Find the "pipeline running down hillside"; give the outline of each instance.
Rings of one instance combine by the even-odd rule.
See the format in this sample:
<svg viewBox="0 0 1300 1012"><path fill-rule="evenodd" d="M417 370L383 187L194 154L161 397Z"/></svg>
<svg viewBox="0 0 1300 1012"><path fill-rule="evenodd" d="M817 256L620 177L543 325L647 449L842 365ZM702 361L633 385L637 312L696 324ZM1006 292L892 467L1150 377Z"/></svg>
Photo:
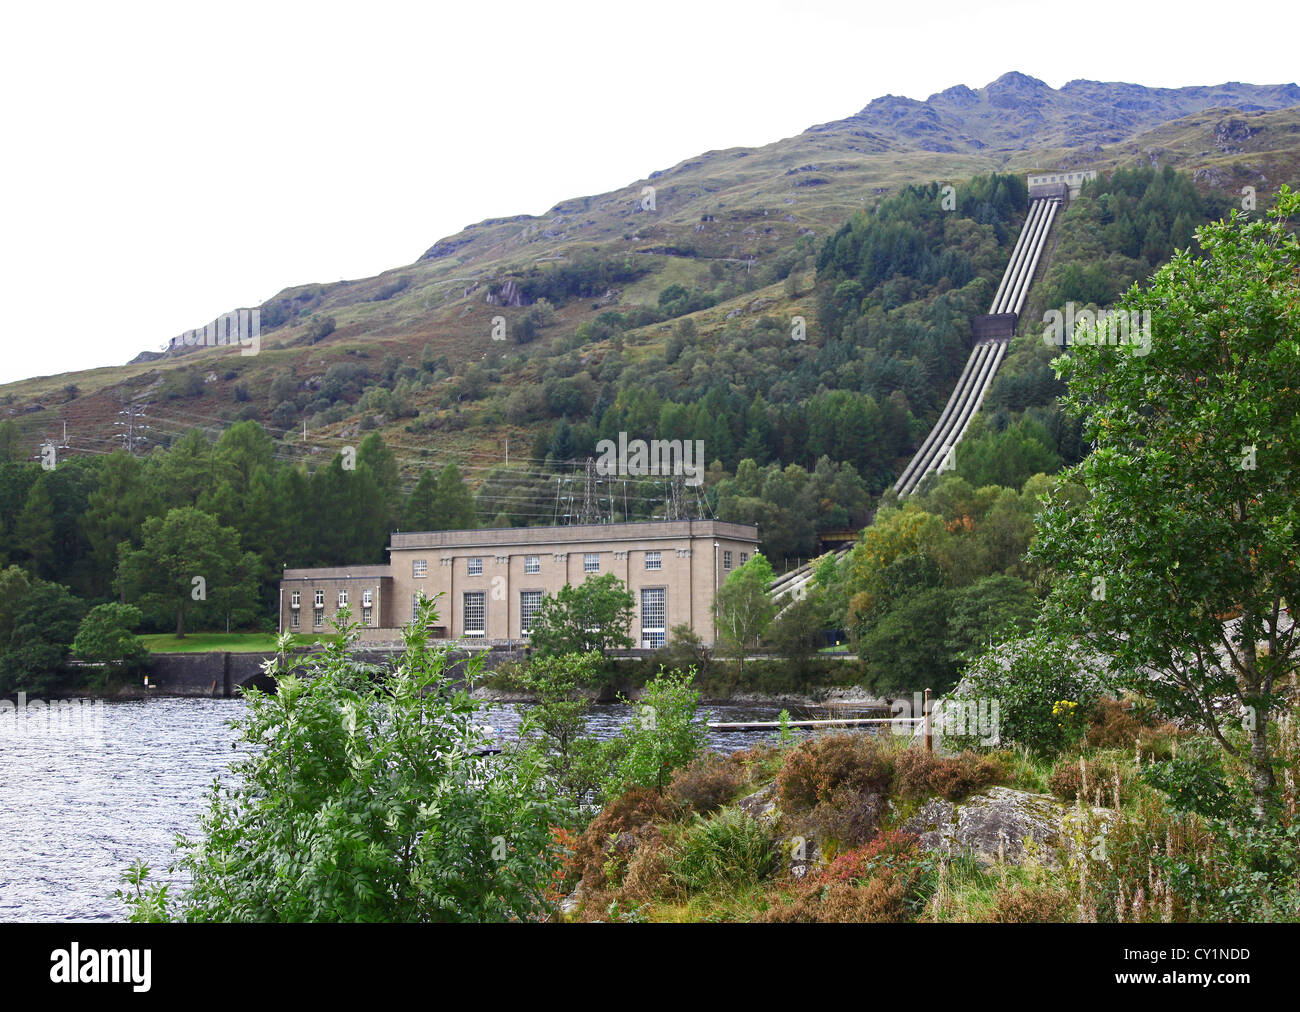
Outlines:
<svg viewBox="0 0 1300 1012"><path fill-rule="evenodd" d="M937 422L894 486L900 497L912 493L927 474L945 465L978 409L1007 351L1009 339L983 340L973 348L956 386ZM1016 318L1023 309L1030 286L1060 205L1058 197L1033 201L989 311L989 315L1013 314Z"/></svg>

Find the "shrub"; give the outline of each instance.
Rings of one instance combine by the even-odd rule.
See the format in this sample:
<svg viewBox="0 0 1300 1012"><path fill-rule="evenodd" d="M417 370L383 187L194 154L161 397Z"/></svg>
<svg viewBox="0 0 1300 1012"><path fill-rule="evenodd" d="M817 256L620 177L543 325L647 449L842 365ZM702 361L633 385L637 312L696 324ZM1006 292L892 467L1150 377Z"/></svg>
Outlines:
<svg viewBox="0 0 1300 1012"><path fill-rule="evenodd" d="M945 757L916 748L908 748L895 757L895 791L903 799L919 799L938 795L950 801L959 801L978 789L1005 780L1006 772L1002 764L995 758L965 751L954 757Z"/></svg>
<svg viewBox="0 0 1300 1012"><path fill-rule="evenodd" d="M335 319L331 316L312 316L309 321L305 332L305 336L308 343L314 344L331 334L335 329Z"/></svg>
<svg viewBox="0 0 1300 1012"><path fill-rule="evenodd" d="M671 882L669 868L667 861L668 853L662 830L657 827L651 827L652 831L645 834L628 862L622 886L617 897L618 901L625 904L639 904L644 903L670 890Z"/></svg>
<svg viewBox="0 0 1300 1012"><path fill-rule="evenodd" d="M1085 802L1116 809L1125 796L1132 779L1129 764L1113 760L1108 762L1098 759L1088 760L1078 757L1064 757L1058 764L1049 778L1049 785L1053 795L1066 800L1076 800L1083 792Z"/></svg>
<svg viewBox="0 0 1300 1012"><path fill-rule="evenodd" d="M584 889L597 894L608 886L606 864L617 840L624 838L624 851L636 840L643 828L676 818L678 811L676 804L656 791L640 788L634 788L612 799L579 837L568 859L571 877L582 880Z"/></svg>
<svg viewBox="0 0 1300 1012"><path fill-rule="evenodd" d="M485 758L479 753L489 742L480 727L482 717L466 686L453 682L450 655L427 644L426 628L437 620L431 604L405 629L405 652L389 677L379 682L354 654L357 627L349 625L324 654L272 662L267 672L277 678L276 695L246 689L246 706L234 722L243 747L230 780L213 785L196 840L179 839L176 867L182 870L184 888L148 882L148 867L136 864L125 879L134 892L120 892L135 921L314 921L473 922L541 919L553 912L546 900L554 867L553 806L542 773L526 751ZM463 676L472 684L482 664L474 659ZM282 657L290 644L287 634L278 641Z"/></svg>
<svg viewBox="0 0 1300 1012"><path fill-rule="evenodd" d="M802 820L811 832L827 844L826 851L831 852L836 845L852 847L871 839L877 832L886 805L883 793L859 791L845 784L833 790L828 799L815 806Z"/></svg>
<svg viewBox="0 0 1300 1012"><path fill-rule="evenodd" d="M643 689L637 701L635 715L624 727L620 737L626 748L610 786L610 792L636 786L649 787L662 792L675 770L691 762L701 751L707 740L707 731L694 717L699 694L692 687L694 672L667 672L661 670Z"/></svg>
<svg viewBox="0 0 1300 1012"><path fill-rule="evenodd" d="M914 834L891 830L881 833L869 843L840 855L818 873L818 880L824 882L848 881L853 882L868 879L882 868L906 865L915 861L919 855L918 838Z"/></svg>
<svg viewBox="0 0 1300 1012"><path fill-rule="evenodd" d="M721 807L728 802L735 793L741 781L741 776L735 765L726 759L713 753L709 753L675 772L668 789L668 795L679 803L690 807L700 814L707 814Z"/></svg>
<svg viewBox="0 0 1300 1012"><path fill-rule="evenodd" d="M987 920L994 923L1059 923L1071 920L1072 899L1064 889L1049 887L1027 887L1015 889L1002 885L994 899L993 908Z"/></svg>
<svg viewBox="0 0 1300 1012"><path fill-rule="evenodd" d="M898 832L881 833L869 844L841 855L813 879L792 904L775 903L760 919L767 922L808 923L884 922L899 923L914 920L933 888L935 872L931 859L919 849L916 837Z"/></svg>
<svg viewBox="0 0 1300 1012"><path fill-rule="evenodd" d="M1001 746L1022 745L1040 754L1055 754L1066 744L1066 730L1051 710L1058 701L1075 701L1085 711L1090 709L1099 694L1100 677L1093 672L1105 667L1100 658L1081 656L1081 648L1071 643L1035 635L1005 643L983 654L971 664L953 695L955 699L967 701L996 700L998 704L998 742ZM979 736L967 736L967 741L950 734L948 738L972 746Z"/></svg>
<svg viewBox="0 0 1300 1012"><path fill-rule="evenodd" d="M892 764L875 739L867 735L846 733L822 736L803 743L789 752L776 781L783 806L788 811L806 811L821 803L830 801L838 788L847 787L855 791L882 793L888 789L892 775Z"/></svg>
<svg viewBox="0 0 1300 1012"><path fill-rule="evenodd" d="M726 808L708 820L695 814L693 823L684 833L669 862L670 873L674 881L689 891L706 891L717 886L742 886L757 884L773 872L779 853L766 826L735 808Z"/></svg>
<svg viewBox="0 0 1300 1012"><path fill-rule="evenodd" d="M871 838L877 829L892 776L892 763L874 738L860 734L840 734L821 737L803 743L789 752L776 780L783 810L792 813L805 813L803 821L824 840L853 847Z"/></svg>
<svg viewBox="0 0 1300 1012"><path fill-rule="evenodd" d="M1110 698L1103 698L1097 701L1085 733L1085 741L1091 748L1132 749L1138 746L1146 758L1167 759L1172 755L1172 745L1181 732L1172 724L1153 724L1149 716L1133 704Z"/></svg>

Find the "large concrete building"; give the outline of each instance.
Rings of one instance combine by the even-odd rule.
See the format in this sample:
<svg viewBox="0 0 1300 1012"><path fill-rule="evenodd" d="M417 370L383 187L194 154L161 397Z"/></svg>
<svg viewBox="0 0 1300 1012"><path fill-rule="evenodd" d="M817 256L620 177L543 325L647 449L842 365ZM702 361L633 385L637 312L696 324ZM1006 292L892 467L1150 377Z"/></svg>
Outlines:
<svg viewBox="0 0 1300 1012"><path fill-rule="evenodd" d="M662 647L672 626L687 625L708 644L717 640L712 610L715 591L733 570L746 562L758 547L757 527L711 520L682 520L563 526L395 533L390 544L388 565L284 570L280 593L280 631L309 633L327 631L340 608L347 606L362 626L362 641L391 642L400 639L400 628L413 618L420 598L437 598L438 624L430 631L433 638L509 645L526 641L533 616L544 595L599 574L614 573L634 595L634 619L629 634L637 647Z"/></svg>

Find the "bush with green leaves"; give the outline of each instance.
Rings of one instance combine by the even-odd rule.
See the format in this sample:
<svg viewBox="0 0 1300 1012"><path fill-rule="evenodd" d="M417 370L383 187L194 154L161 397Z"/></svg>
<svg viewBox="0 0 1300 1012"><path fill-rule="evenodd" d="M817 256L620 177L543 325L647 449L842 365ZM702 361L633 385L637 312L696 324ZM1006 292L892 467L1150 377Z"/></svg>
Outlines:
<svg viewBox="0 0 1300 1012"><path fill-rule="evenodd" d="M190 881L180 892L149 882L147 866L136 864L126 877L128 888L119 892L135 921L336 922L479 922L540 919L552 912L548 889L554 861L550 829L562 815L547 796L545 771L530 749L494 756L477 755L490 744L467 686L453 683L447 650L428 646L423 630L437 619L431 605L405 631L405 650L389 676L357 661L351 653L356 627L344 623L340 640L312 661L269 662L278 692L247 691L247 710L233 722L243 748L229 781L215 783L197 840L180 839L174 870Z"/></svg>
<svg viewBox="0 0 1300 1012"><path fill-rule="evenodd" d="M1090 713L1100 693L1101 658L1081 656L1082 648L1068 642L1036 634L1007 642L981 655L969 666L951 697L956 704L965 704L965 713L992 713L996 703L996 744L1002 747L1020 745L1045 756L1055 754L1068 744L1067 729L1052 709L1061 701L1077 702L1079 711ZM986 736L968 725L964 734L945 730L944 738L955 747L975 748L984 743Z"/></svg>
<svg viewBox="0 0 1300 1012"><path fill-rule="evenodd" d="M707 741L707 729L695 719L699 693L691 687L696 671L667 671L661 668L658 674L646 684L635 704L625 698L623 702L634 706L634 716L624 727L615 747L623 751L605 793L613 796L633 787L651 788L662 793L675 770L688 764L703 750Z"/></svg>
<svg viewBox="0 0 1300 1012"><path fill-rule="evenodd" d="M722 886L731 888L756 884L772 873L780 854L771 833L764 825L737 808L725 808L708 819L696 814L683 835L669 861L670 874L675 882L689 891L705 891Z"/></svg>
<svg viewBox="0 0 1300 1012"><path fill-rule="evenodd" d="M584 690L596 685L603 677L603 657L597 650L582 654L534 655L511 679L514 685L533 698L536 703L525 711L519 729L520 740L536 746L557 788L579 805L600 784L599 767L593 765L590 754L596 743L585 737L587 718L592 699Z"/></svg>
<svg viewBox="0 0 1300 1012"><path fill-rule="evenodd" d="M582 584L567 584L554 595L546 594L535 614L530 634L530 644L539 653L557 655L631 647L632 641L628 634L631 625L634 600L626 585L612 573L587 578Z"/></svg>
<svg viewBox="0 0 1300 1012"><path fill-rule="evenodd" d="M86 662L125 669L136 668L148 655L143 642L133 633L142 620L141 610L132 605L110 602L95 607L83 618L72 646L73 655Z"/></svg>

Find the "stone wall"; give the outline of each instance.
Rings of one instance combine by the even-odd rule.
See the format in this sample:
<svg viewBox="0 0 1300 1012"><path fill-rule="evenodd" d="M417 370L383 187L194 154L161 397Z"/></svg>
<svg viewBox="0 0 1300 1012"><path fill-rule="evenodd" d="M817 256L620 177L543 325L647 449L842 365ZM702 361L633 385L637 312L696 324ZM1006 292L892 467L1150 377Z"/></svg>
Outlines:
<svg viewBox="0 0 1300 1012"><path fill-rule="evenodd" d="M254 684L268 689L271 683L262 675L262 664L276 655L272 653L245 653L212 652L208 653L158 653L150 655L149 680L150 686L149 695L229 698L240 685ZM401 651L377 649L354 652L354 656L361 662L391 667ZM485 650L484 670L494 670L503 663L523 660L523 650ZM470 655L466 650L453 653L452 673L459 678ZM130 695L144 694L131 691Z"/></svg>

